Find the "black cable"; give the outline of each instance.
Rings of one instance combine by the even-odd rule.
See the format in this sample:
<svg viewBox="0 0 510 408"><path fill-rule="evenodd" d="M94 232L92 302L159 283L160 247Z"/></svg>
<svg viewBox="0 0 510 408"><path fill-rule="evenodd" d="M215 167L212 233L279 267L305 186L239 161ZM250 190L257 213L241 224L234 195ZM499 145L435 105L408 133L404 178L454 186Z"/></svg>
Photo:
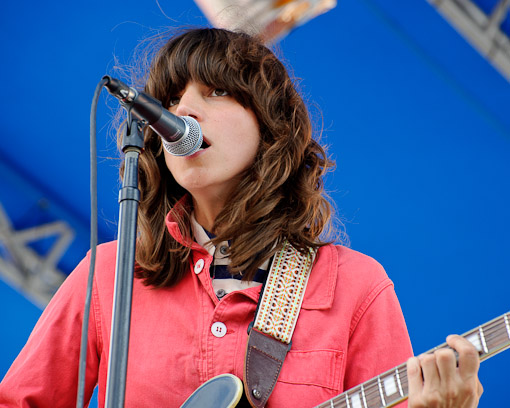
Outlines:
<svg viewBox="0 0 510 408"><path fill-rule="evenodd" d="M104 78L96 86L92 102L90 116L90 183L91 205L90 246L90 261L85 303L82 325L79 366L77 399L76 408L83 408L86 376L86 366L90 309L91 303L93 282L95 269L96 249L98 239L97 224L98 226L97 205L97 164L96 125L97 107L99 96L103 87L109 80Z"/></svg>

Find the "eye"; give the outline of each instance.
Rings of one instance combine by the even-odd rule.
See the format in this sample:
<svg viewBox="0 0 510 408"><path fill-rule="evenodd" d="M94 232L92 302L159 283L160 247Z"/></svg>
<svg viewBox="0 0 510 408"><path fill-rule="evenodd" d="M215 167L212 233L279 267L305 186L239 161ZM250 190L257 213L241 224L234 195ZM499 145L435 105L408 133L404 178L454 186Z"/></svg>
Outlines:
<svg viewBox="0 0 510 408"><path fill-rule="evenodd" d="M168 107L172 107L180 103L180 97L171 97L170 99L169 97Z"/></svg>
<svg viewBox="0 0 510 408"><path fill-rule="evenodd" d="M218 89L214 89L211 94L213 96L225 96L229 95L228 91L225 90L220 88L216 88Z"/></svg>

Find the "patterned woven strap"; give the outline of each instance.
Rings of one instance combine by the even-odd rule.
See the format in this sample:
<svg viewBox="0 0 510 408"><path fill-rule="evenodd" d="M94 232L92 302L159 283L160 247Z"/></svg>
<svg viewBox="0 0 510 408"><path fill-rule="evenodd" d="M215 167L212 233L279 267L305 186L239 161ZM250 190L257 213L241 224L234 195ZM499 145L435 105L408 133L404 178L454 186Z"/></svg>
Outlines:
<svg viewBox="0 0 510 408"><path fill-rule="evenodd" d="M280 341L289 344L297 321L315 254L314 250L310 249L308 253L304 255L296 249L286 240L282 248L275 256L267 280L258 313L255 320L254 327L260 331L267 334Z"/></svg>

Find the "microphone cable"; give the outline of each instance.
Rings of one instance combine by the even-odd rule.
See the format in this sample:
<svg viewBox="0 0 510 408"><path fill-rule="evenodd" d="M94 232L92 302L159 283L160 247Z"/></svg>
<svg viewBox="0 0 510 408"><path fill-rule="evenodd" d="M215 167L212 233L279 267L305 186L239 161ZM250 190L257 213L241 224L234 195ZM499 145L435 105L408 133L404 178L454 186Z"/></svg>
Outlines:
<svg viewBox="0 0 510 408"><path fill-rule="evenodd" d="M97 107L100 94L104 85L109 81L103 78L97 85L94 94L91 106L90 119L90 185L91 207L90 242L90 261L82 326L79 364L77 397L76 408L83 408L84 404L84 399L86 376L86 367L88 340L88 334L90 310L95 269L96 251L98 236L97 194L97 139L96 135L97 131Z"/></svg>

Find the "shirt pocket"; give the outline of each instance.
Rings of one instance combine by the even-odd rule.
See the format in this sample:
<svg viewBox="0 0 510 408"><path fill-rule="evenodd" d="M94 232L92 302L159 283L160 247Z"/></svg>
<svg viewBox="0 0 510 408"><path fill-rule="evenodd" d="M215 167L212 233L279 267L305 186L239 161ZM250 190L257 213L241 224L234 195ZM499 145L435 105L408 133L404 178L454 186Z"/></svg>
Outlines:
<svg viewBox="0 0 510 408"><path fill-rule="evenodd" d="M343 374L341 370L344 355L343 351L337 350L323 349L325 350L290 350L284 361L278 382L288 384L314 386L328 389L337 392L341 391L343 380Z"/></svg>

